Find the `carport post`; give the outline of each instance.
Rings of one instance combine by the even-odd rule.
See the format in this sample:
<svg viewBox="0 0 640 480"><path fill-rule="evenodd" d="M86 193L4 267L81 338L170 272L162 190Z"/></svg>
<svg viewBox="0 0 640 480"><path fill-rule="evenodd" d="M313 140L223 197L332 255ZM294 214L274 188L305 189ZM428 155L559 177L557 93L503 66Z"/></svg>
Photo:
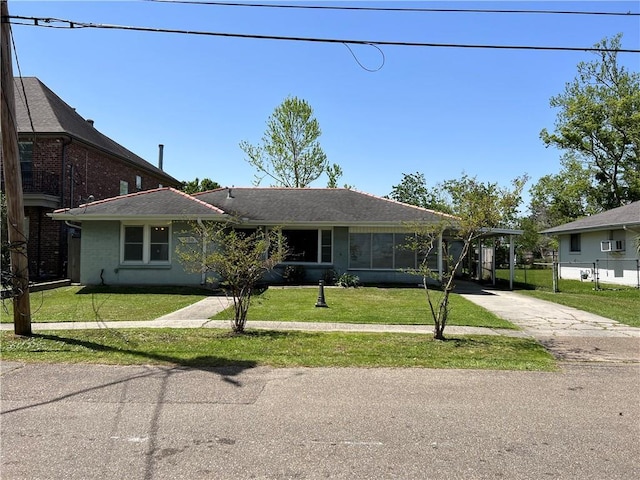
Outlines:
<svg viewBox="0 0 640 480"><path fill-rule="evenodd" d="M513 290L514 277L515 271L515 254L514 237L511 233L509 236L509 245L510 243L509 252L509 259L510 275L510 279L509 284L510 290Z"/></svg>

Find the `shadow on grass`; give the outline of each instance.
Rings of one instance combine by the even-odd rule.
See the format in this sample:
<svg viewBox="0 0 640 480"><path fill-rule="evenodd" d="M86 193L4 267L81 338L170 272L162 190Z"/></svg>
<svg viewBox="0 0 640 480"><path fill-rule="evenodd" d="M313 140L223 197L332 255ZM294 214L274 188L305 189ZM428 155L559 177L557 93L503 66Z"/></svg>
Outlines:
<svg viewBox="0 0 640 480"><path fill-rule="evenodd" d="M98 285L94 286L85 286L75 293L79 295L94 294L151 294L174 295L187 295L224 296L225 292L221 289L216 289L192 287L170 286L105 286Z"/></svg>
<svg viewBox="0 0 640 480"><path fill-rule="evenodd" d="M82 340L56 335L35 333L31 338L40 338L45 340L56 341L70 345L79 346L97 352L102 352L124 354L183 367L195 367L204 370L211 371L222 375L224 380L233 383L228 377L238 375L243 371L257 366L257 362L248 360L234 360L221 357L211 356L202 356L186 359L161 354L111 346L86 340ZM217 367L234 367L231 369L225 368L224 373L217 371Z"/></svg>

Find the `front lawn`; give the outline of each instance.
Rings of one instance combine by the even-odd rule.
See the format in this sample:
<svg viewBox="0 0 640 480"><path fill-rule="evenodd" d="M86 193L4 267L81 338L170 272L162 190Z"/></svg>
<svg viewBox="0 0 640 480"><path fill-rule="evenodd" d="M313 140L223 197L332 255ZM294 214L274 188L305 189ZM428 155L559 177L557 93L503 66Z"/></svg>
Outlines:
<svg viewBox="0 0 640 480"><path fill-rule="evenodd" d="M525 270L516 270L516 282L513 287L518 293L572 307L608 318L635 327L640 327L640 289L629 287L614 285L601 284L601 289L595 290L594 282L582 282L578 280L559 279L558 293L553 293L552 286L552 274L550 269L531 269ZM508 279L508 270L497 270L497 278Z"/></svg>
<svg viewBox="0 0 640 480"><path fill-rule="evenodd" d="M551 371L556 369L555 360L543 347L532 339L497 336L459 336L446 341L436 341L427 335L404 334L272 331L251 331L249 323L249 331L243 335L235 335L224 329L136 329L118 330L110 329L55 331L40 332L30 337L17 337L9 332L1 332L2 361L120 364L153 364L195 367L241 366L247 368L264 365L278 367L409 367L522 370L538 370Z"/></svg>
<svg viewBox="0 0 640 480"><path fill-rule="evenodd" d="M262 294L254 297L248 313L249 327L251 320L378 324L433 325L428 308L425 292L422 288L387 288L365 287L356 288L324 287L325 300L329 308L314 307L318 298L318 288L302 287L271 287ZM449 325L470 326L513 329L517 327L454 293L450 295L450 310ZM211 318L215 319L232 319L234 310L230 308ZM441 294L435 290L434 295Z"/></svg>
<svg viewBox="0 0 640 480"><path fill-rule="evenodd" d="M98 286L90 287L70 286L30 293L30 301L32 322L92 321L151 320L192 304L210 295L211 291L190 288L172 287L108 287ZM1 323L13 323L13 308L11 299L3 300L3 306L0 316Z"/></svg>

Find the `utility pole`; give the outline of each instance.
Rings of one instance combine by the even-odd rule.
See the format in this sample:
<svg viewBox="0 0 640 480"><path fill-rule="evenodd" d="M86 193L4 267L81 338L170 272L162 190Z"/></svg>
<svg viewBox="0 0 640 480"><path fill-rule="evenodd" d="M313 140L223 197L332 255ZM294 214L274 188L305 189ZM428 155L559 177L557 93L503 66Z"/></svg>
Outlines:
<svg viewBox="0 0 640 480"><path fill-rule="evenodd" d="M11 41L8 6L7 0L2 0L0 8L1 15L0 30L1 67L0 78L1 101L0 106L0 131L2 139L2 161L5 180L5 190L7 202L7 220L8 238L10 246L10 255L14 318L14 331L16 335L30 336L32 332L31 325L27 247L27 237L25 229L22 183L20 166L15 108L14 83L12 66Z"/></svg>

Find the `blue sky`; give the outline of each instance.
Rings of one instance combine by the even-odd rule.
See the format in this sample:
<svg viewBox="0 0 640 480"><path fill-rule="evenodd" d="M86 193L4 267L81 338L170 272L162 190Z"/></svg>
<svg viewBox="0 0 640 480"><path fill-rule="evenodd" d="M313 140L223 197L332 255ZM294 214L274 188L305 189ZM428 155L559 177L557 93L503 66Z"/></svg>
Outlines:
<svg viewBox="0 0 640 480"><path fill-rule="evenodd" d="M208 177L225 186L251 186L255 175L238 145L240 141L260 142L269 114L289 95L305 99L311 105L323 131L320 142L330 162L339 164L345 173L340 182L372 194L386 195L401 181L403 173L423 172L430 186L464 173L507 186L512 178L527 173L531 178L527 189L541 176L558 171L561 152L544 146L539 137L541 128L553 129L557 113L548 102L576 77L576 64L597 58L590 52L572 52L383 46L384 66L374 73L362 69L345 45L90 29L57 29L13 25L13 34L22 75L38 77L84 117L93 119L97 129L150 162L157 163L159 142L164 144L164 169L179 180ZM568 15L334 11L173 4L138 1L9 1L10 15L60 18L83 22L218 32L362 40L442 43L590 47L605 38L623 32L623 48L640 49L640 17ZM638 1L524 2L348 2L307 2L316 5L396 7L563 10L640 12ZM378 68L382 58L378 51L369 46L352 46L353 53L366 68ZM619 62L631 71L640 71L640 53L618 54ZM325 176L311 186L326 187Z"/></svg>

